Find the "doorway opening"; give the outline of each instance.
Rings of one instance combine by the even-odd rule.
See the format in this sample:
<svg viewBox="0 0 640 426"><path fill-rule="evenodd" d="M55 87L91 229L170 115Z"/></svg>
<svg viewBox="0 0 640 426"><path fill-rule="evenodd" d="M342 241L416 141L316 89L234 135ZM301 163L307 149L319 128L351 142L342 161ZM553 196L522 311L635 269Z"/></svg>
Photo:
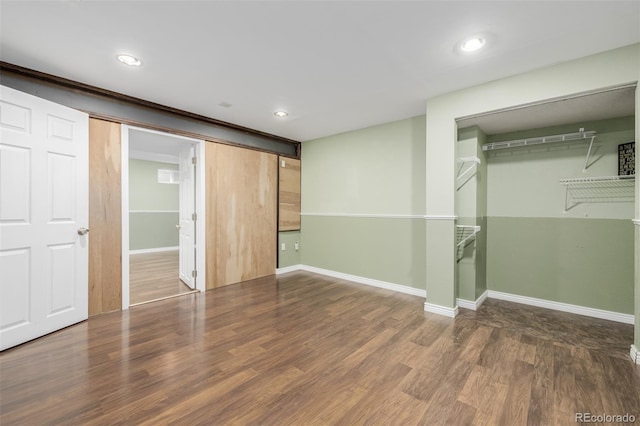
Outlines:
<svg viewBox="0 0 640 426"><path fill-rule="evenodd" d="M123 245L122 308L127 309L132 306L205 290L204 197L204 141L146 129L122 125L122 239Z"/></svg>

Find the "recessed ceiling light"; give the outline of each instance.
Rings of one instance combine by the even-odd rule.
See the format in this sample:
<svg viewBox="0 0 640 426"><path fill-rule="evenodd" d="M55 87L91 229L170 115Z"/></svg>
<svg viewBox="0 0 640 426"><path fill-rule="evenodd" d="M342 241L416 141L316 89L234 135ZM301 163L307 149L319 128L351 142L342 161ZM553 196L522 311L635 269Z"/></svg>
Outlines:
<svg viewBox="0 0 640 426"><path fill-rule="evenodd" d="M474 37L466 40L461 43L460 47L461 51L466 52L473 52L478 50L484 47L486 43L486 39L482 37Z"/></svg>
<svg viewBox="0 0 640 426"><path fill-rule="evenodd" d="M275 111L274 114L276 117L283 118L287 117L289 115L286 111L278 110L280 111Z"/></svg>
<svg viewBox="0 0 640 426"><path fill-rule="evenodd" d="M117 59L122 63L126 65L134 67L138 67L142 65L142 61L139 59L133 56L126 54L119 54L118 56L117 54Z"/></svg>

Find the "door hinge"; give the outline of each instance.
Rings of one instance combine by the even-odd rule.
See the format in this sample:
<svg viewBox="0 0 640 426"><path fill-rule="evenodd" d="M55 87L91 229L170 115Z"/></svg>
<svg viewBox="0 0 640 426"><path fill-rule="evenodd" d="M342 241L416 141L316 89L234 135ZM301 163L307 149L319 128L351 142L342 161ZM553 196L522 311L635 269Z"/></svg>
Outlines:
<svg viewBox="0 0 640 426"><path fill-rule="evenodd" d="M194 211L194 213L192 213L192 220L195 221L197 220L197 215Z"/></svg>
<svg viewBox="0 0 640 426"><path fill-rule="evenodd" d="M192 273L192 277L196 278L197 276L197 270L193 270Z"/></svg>
<svg viewBox="0 0 640 426"><path fill-rule="evenodd" d="M197 164L197 157L192 157L192 164L195 165Z"/></svg>

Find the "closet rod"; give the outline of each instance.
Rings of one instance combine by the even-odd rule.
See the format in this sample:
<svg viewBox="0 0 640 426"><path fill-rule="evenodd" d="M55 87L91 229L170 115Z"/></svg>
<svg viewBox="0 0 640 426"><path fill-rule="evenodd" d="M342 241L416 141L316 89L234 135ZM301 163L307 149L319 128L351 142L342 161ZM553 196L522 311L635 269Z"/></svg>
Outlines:
<svg viewBox="0 0 640 426"><path fill-rule="evenodd" d="M588 139L591 138L592 143L597 131L582 131L582 128L580 132L530 138L524 139L496 142L486 144L482 146L482 150L485 151L533 145L561 142L576 140Z"/></svg>

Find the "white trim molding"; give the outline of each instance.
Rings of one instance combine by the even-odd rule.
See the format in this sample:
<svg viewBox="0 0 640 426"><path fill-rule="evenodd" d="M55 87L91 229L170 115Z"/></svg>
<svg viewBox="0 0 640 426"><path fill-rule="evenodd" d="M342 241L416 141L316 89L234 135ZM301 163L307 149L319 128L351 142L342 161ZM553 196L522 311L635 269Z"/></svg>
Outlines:
<svg viewBox="0 0 640 426"><path fill-rule="evenodd" d="M341 217L364 218L380 218L403 219L423 219L426 217L424 215L402 214L378 214L356 213L315 213L303 212L300 216L308 216L331 217Z"/></svg>
<svg viewBox="0 0 640 426"><path fill-rule="evenodd" d="M566 312L597 318L619 322L629 324L634 324L634 315L626 314L610 311L587 307L552 301L523 296L500 292L492 290L488 290L488 296L489 298L502 300L549 309Z"/></svg>
<svg viewBox="0 0 640 426"><path fill-rule="evenodd" d="M426 215L423 217L427 220L447 220L454 221L458 219L458 216L453 215Z"/></svg>
<svg viewBox="0 0 640 426"><path fill-rule="evenodd" d="M279 268L277 268L275 274L278 275L284 274L288 273L302 270L303 265L299 264L295 265L293 265L285 267Z"/></svg>
<svg viewBox="0 0 640 426"><path fill-rule="evenodd" d="M456 301L458 307L460 308L469 309L475 311L484 303L488 296L488 290L484 290L486 291L479 297L475 301L471 301L463 299L457 298Z"/></svg>
<svg viewBox="0 0 640 426"><path fill-rule="evenodd" d="M130 271L130 261L129 238L130 234L129 219L129 127L126 125L120 125L121 137L120 143L121 147L121 237L121 307L123 311L129 309L130 297L129 287Z"/></svg>
<svg viewBox="0 0 640 426"><path fill-rule="evenodd" d="M458 219L458 216L452 215L427 215L405 214L379 214L357 213L344 213L330 212L326 213L308 212L302 212L301 216L333 217L371 218L380 218L403 219L413 219L436 220L454 221Z"/></svg>
<svg viewBox="0 0 640 426"><path fill-rule="evenodd" d="M331 277L345 280L380 288L426 298L426 290L417 289L409 286L387 282L359 276L344 273L305 265L299 265L301 270Z"/></svg>
<svg viewBox="0 0 640 426"><path fill-rule="evenodd" d="M634 363L640 365L640 350L637 349L635 345L632 344L631 346L630 353L631 358Z"/></svg>
<svg viewBox="0 0 640 426"><path fill-rule="evenodd" d="M129 210L129 213L175 213L179 213L179 210Z"/></svg>
<svg viewBox="0 0 640 426"><path fill-rule="evenodd" d="M424 304L424 311L448 317L453 318L457 316L459 311L458 306L451 308L426 302Z"/></svg>
<svg viewBox="0 0 640 426"><path fill-rule="evenodd" d="M161 252L176 251L180 250L178 246L173 246L171 247L163 247L146 249L130 250L129 249L129 254L132 255L141 254L154 253Z"/></svg>
<svg viewBox="0 0 640 426"><path fill-rule="evenodd" d="M632 221L636 226L640 226L640 219L632 219Z"/></svg>

